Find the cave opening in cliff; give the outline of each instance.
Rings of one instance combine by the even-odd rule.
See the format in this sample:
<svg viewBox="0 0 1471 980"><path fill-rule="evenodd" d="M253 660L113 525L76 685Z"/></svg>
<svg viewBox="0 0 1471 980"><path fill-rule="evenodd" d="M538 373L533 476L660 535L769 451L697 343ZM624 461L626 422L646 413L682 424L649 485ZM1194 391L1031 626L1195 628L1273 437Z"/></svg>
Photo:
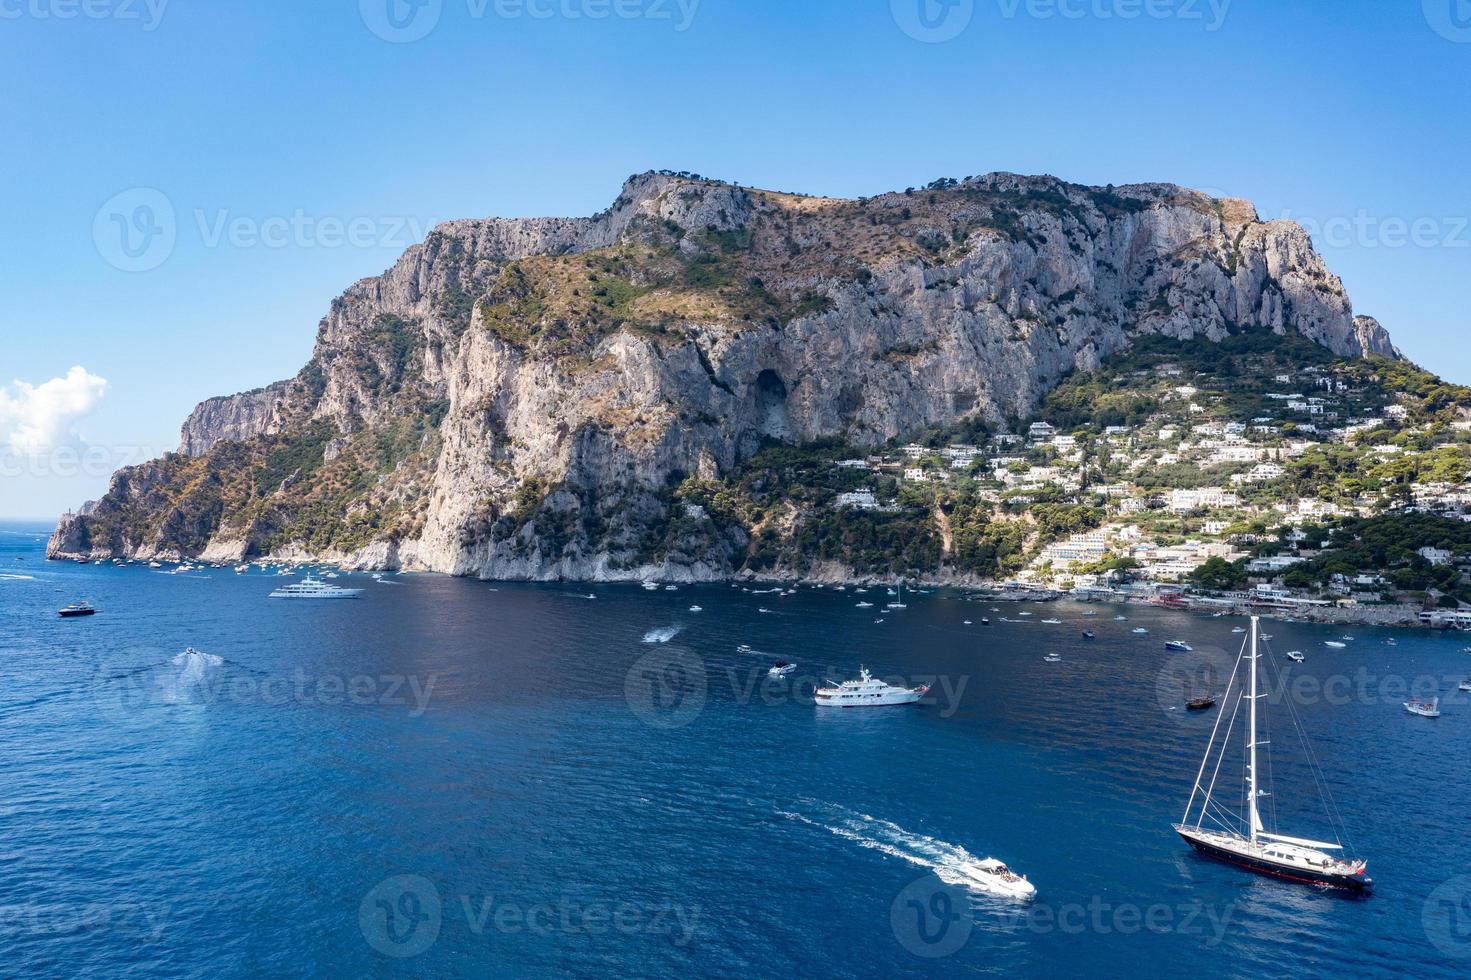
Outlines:
<svg viewBox="0 0 1471 980"><path fill-rule="evenodd" d="M765 436L780 440L788 440L789 434L787 415L787 388L780 375L769 368L761 372L756 381L756 392L757 414L761 433Z"/></svg>

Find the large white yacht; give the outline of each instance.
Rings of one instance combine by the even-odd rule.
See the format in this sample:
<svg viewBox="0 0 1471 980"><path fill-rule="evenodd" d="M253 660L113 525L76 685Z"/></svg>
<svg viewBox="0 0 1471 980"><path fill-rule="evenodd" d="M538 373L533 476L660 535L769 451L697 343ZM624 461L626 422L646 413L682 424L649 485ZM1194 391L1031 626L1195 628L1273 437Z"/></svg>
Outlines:
<svg viewBox="0 0 1471 980"><path fill-rule="evenodd" d="M819 706L852 707L904 705L916 703L929 691L928 685L912 688L897 687L873 678L867 668L860 668L860 679L844 681L840 685L828 680L829 687L818 687L814 692L815 703Z"/></svg>
<svg viewBox="0 0 1471 980"><path fill-rule="evenodd" d="M358 598L362 590L342 587L322 581L309 574L301 581L287 585L270 593L269 598L292 599L339 599Z"/></svg>

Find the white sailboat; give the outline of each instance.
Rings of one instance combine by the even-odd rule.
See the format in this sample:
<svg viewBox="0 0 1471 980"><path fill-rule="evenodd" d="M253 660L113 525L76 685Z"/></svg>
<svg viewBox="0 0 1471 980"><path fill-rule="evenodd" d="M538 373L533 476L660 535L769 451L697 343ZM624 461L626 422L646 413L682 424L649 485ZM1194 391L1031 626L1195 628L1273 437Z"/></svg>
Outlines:
<svg viewBox="0 0 1471 980"><path fill-rule="evenodd" d="M1373 883L1366 873L1366 861L1340 857L1344 844L1289 836L1265 829L1260 802L1271 795L1260 779L1262 757L1270 753L1270 742L1259 739L1259 702L1267 696L1259 683L1259 619L1252 616L1250 641L1245 642L1226 690L1217 720L1182 821L1173 828L1197 851L1252 871L1286 879L1366 892L1372 890ZM1217 782L1229 752L1232 733L1244 702L1247 707L1243 800L1241 810L1233 811L1214 798ZM1335 811L1325 794L1325 805L1331 822ZM1309 764L1318 770L1309 748ZM1241 678L1243 662L1247 665L1246 678ZM1306 734L1302 732L1303 746L1307 748Z"/></svg>

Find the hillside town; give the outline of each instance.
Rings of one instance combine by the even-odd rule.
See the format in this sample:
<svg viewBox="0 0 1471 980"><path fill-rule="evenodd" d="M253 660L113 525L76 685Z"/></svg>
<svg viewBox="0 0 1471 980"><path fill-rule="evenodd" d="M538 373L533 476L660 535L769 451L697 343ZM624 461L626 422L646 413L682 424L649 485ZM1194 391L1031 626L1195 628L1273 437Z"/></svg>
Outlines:
<svg viewBox="0 0 1471 980"><path fill-rule="evenodd" d="M1330 528L1344 520L1425 515L1471 523L1471 418L1427 418L1413 397L1386 394L1376 386L1360 387L1325 366L1274 374L1253 399L1198 387L1179 364L1165 363L1130 384L1150 383L1161 391L1154 410L1137 423L1070 426L1048 418L973 443L909 444L876 455L839 461L840 468L871 475L870 483L839 495L837 507L881 512L929 494L963 492L990 503L998 513L1020 513L1039 502L1087 507L1098 516L1094 526L1036 544L1006 583L1011 590L1068 591L1080 596L1146 598L1174 603L1272 606L1309 615L1361 606L1359 619L1401 621L1471 628L1471 606L1464 611L1450 584L1426 589L1385 569L1342 569L1318 579L1303 573L1329 549ZM1437 572L1439 583L1466 583L1471 552L1425 543L1403 557L1404 564ZM1255 403L1254 414L1232 416L1241 403ZM1349 470L1368 479L1341 478Z"/></svg>

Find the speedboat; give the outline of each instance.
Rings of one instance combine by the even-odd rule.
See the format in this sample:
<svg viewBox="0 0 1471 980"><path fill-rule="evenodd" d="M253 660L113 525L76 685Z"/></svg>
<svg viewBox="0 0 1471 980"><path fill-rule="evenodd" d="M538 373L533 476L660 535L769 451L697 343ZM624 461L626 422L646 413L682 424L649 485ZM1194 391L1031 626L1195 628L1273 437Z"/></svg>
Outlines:
<svg viewBox="0 0 1471 980"><path fill-rule="evenodd" d="M1132 630L1132 633L1138 635L1147 635L1149 631L1145 628L1140 627Z"/></svg>
<svg viewBox="0 0 1471 980"><path fill-rule="evenodd" d="M80 601L66 606L57 611L61 618L74 618L94 615L96 611L87 601Z"/></svg>
<svg viewBox="0 0 1471 980"><path fill-rule="evenodd" d="M325 582L308 574L302 581L284 586L269 594L269 598L290 599L357 599L363 590L357 589L345 588Z"/></svg>
<svg viewBox="0 0 1471 980"><path fill-rule="evenodd" d="M1404 703L1404 707L1410 714L1428 718L1438 718L1442 716L1439 707L1439 699L1435 698L1428 702L1413 698L1409 701Z"/></svg>
<svg viewBox="0 0 1471 980"><path fill-rule="evenodd" d="M697 605L692 605L689 609L690 612L699 612L703 611L701 606Z"/></svg>
<svg viewBox="0 0 1471 980"><path fill-rule="evenodd" d="M1091 640L1096 639L1096 634L1092 631L1084 631L1082 634L1083 639L1087 640Z"/></svg>
<svg viewBox="0 0 1471 980"><path fill-rule="evenodd" d="M1324 641L1325 646L1336 649L1342 649L1346 648L1346 643L1338 641Z"/></svg>
<svg viewBox="0 0 1471 980"><path fill-rule="evenodd" d="M1000 861L993 858L962 864L957 868L966 877L966 884L994 895L1026 901L1036 897L1036 887L1022 875L1017 874Z"/></svg>
<svg viewBox="0 0 1471 980"><path fill-rule="evenodd" d="M1164 646L1166 650L1180 652L1192 652L1193 648L1187 643L1181 640L1173 640L1165 642Z"/></svg>
<svg viewBox="0 0 1471 980"><path fill-rule="evenodd" d="M1305 662L1305 655L1300 651L1288 651L1285 656L1291 661L1298 663Z"/></svg>
<svg viewBox="0 0 1471 980"><path fill-rule="evenodd" d="M873 603L862 601L856 604L856 608L872 608Z"/></svg>
<svg viewBox="0 0 1471 980"><path fill-rule="evenodd" d="M917 703L929 690L928 686L909 688L895 686L874 678L866 668L860 668L860 678L839 683L827 682L829 686L818 688L813 692L816 706L849 707L904 705Z"/></svg>
<svg viewBox="0 0 1471 980"><path fill-rule="evenodd" d="M1246 629L1243 627L1237 627L1232 629L1232 634L1242 634L1246 632Z"/></svg>
<svg viewBox="0 0 1471 980"><path fill-rule="evenodd" d="M1051 663L1061 663L1063 658L1059 654L1051 653L1044 657L1044 662Z"/></svg>
<svg viewBox="0 0 1471 980"><path fill-rule="evenodd" d="M1041 624L1052 625L1060 625L1062 621L1058 619L1052 618L1041 620Z"/></svg>
<svg viewBox="0 0 1471 980"><path fill-rule="evenodd" d="M1471 693L1471 678L1469 678L1460 684L1458 690L1461 692Z"/></svg>
<svg viewBox="0 0 1471 980"><path fill-rule="evenodd" d="M1440 701L1439 696L1429 700L1422 700L1412 696L1405 704L1405 710L1414 715L1418 715L1422 718L1440 718Z"/></svg>
<svg viewBox="0 0 1471 980"><path fill-rule="evenodd" d="M784 661L778 661L768 670L768 675L773 678L785 676L795 671L797 668L795 664L791 664Z"/></svg>

